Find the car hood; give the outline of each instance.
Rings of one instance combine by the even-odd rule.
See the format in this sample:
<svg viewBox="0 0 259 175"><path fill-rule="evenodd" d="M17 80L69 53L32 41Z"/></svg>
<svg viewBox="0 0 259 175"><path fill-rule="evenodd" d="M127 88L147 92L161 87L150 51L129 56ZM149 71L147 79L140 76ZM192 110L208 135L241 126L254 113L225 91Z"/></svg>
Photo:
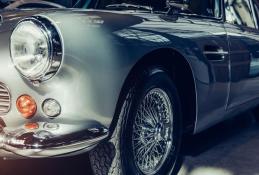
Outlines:
<svg viewBox="0 0 259 175"><path fill-rule="evenodd" d="M6 23L14 21L17 19L23 18L24 17L31 16L40 12L43 12L41 11L36 9L32 10L33 9L29 10L23 10L16 9L12 10L2 10L1 9L0 14L2 18L2 22Z"/></svg>
<svg viewBox="0 0 259 175"><path fill-rule="evenodd" d="M14 26L16 25L18 21L26 17L33 16L33 15L45 12L46 14L46 10L47 9L32 9L24 10L14 9L12 10L0 10L1 21L0 26L0 32L3 32L13 30ZM54 10L50 9L48 10L47 11L50 12Z"/></svg>
<svg viewBox="0 0 259 175"><path fill-rule="evenodd" d="M55 21L61 22L68 21L73 21L78 20L82 22L83 23L88 23L90 27L91 26L95 26L102 27L108 30L113 31L121 30L121 29L140 24L147 21L152 22L159 21L163 21L162 17L161 19L162 14L152 14L147 12L127 11L122 11L100 10L94 10L88 9L90 10L60 10L53 12L42 13L42 15L46 16L45 15Z"/></svg>
<svg viewBox="0 0 259 175"><path fill-rule="evenodd" d="M159 14L152 14L147 12L135 11L121 11L99 10L92 10L64 9L30 9L22 10L16 9L14 10L4 10L0 11L0 15L1 15L3 20L0 29L0 31L11 29L12 30L16 23L23 18L35 15L43 15L49 17L55 21L61 19L66 19L66 21L72 20L79 19L84 23L88 23L92 25L98 25L106 28L113 31L118 30L141 23L145 21L160 21L164 19L161 19Z"/></svg>

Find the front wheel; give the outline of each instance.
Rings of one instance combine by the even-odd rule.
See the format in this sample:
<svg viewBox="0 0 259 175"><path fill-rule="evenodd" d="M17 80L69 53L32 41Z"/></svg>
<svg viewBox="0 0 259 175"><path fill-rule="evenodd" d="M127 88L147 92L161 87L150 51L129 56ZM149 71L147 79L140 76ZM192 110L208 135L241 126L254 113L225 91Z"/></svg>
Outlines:
<svg viewBox="0 0 259 175"><path fill-rule="evenodd" d="M176 175L181 164L181 157L180 152L182 133L182 126L180 102L175 84L163 69L155 68L151 68L144 72L139 80L131 87L122 107L119 122L114 136L110 143L105 143L99 146L89 154L94 174L97 175L119 175Z"/></svg>

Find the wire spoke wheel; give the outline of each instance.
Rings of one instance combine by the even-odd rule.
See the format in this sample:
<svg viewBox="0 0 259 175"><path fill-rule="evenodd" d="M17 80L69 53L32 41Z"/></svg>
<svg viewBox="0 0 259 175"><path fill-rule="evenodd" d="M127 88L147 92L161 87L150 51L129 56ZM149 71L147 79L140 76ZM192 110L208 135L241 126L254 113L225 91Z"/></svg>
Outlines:
<svg viewBox="0 0 259 175"><path fill-rule="evenodd" d="M151 66L150 68L146 68L142 73L139 73L139 78L132 82L126 95L123 99L122 105L118 115L118 121L110 141L98 145L90 154L91 165L95 175L167 175L177 175L182 165L183 157L181 153L182 139L182 133L183 129L182 122L182 112L178 92L173 80L163 68Z"/></svg>
<svg viewBox="0 0 259 175"><path fill-rule="evenodd" d="M168 95L165 91L159 88L154 88L147 93L141 102L137 110L137 111L133 127L132 141L134 158L135 162L137 166L143 174L148 175L153 175L157 173L163 165L169 155L173 142L173 107Z"/></svg>

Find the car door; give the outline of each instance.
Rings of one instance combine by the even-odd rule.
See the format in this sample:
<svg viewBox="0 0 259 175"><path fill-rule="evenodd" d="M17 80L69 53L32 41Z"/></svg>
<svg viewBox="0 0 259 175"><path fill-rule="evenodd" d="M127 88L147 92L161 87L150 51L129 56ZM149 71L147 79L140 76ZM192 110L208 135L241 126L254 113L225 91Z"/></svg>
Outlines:
<svg viewBox="0 0 259 175"><path fill-rule="evenodd" d="M197 88L197 102L198 106L197 113L198 119L196 125L195 132L199 132L220 121L224 118L226 109L228 93L229 93L229 81L230 83L229 71L228 42L226 33L224 27L224 23L222 17L221 0L192 0L188 6L188 10L197 15L189 15L185 18L179 19L177 25L172 22L172 29L171 33L180 37L188 38L190 42L188 44L192 51L197 54L196 60L193 56L189 55L193 66L193 70L197 79L196 90ZM179 28L176 26L179 25Z"/></svg>
<svg viewBox="0 0 259 175"><path fill-rule="evenodd" d="M234 108L239 106L259 97L259 90L258 86L259 82L259 44L259 33L257 29L257 22L254 16L254 11L252 1L248 0L225 0L225 15L226 19L225 28L228 36L229 44L229 53L231 65L230 67L231 79L230 90L228 100L228 109Z"/></svg>

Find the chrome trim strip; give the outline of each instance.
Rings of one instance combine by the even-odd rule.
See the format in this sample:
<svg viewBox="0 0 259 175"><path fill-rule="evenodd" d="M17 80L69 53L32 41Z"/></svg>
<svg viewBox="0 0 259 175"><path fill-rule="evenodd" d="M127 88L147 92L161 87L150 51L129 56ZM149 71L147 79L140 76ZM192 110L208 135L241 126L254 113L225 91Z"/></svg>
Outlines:
<svg viewBox="0 0 259 175"><path fill-rule="evenodd" d="M104 140L108 137L108 133L104 135L90 140L87 140L79 142L72 144L65 145L61 146L54 147L50 147L42 149L24 148L17 148L13 146L7 144L3 145L3 149L7 151L11 152L17 155L30 158L38 158L53 157L60 156L78 151L82 150L89 151L94 148L97 144ZM1 136L0 138L1 140Z"/></svg>
<svg viewBox="0 0 259 175"><path fill-rule="evenodd" d="M2 127L0 133L0 149L2 149L11 152L20 156L35 158L40 158L49 157L60 156L82 150L88 151L95 147L99 143L107 138L108 138L109 132L105 127L101 126L94 127L82 130L78 130L77 125L60 125L62 132L55 132L58 130L47 130L44 126L50 123L46 123L39 123L39 128L34 130L26 129L22 126L15 130L11 130L11 128L6 127ZM63 131L68 131L65 135Z"/></svg>
<svg viewBox="0 0 259 175"><path fill-rule="evenodd" d="M219 59L212 59L208 57L207 58L211 61L215 62L216 61L222 61L227 57L225 56L229 55L229 52L227 51L222 50L224 49L219 49L216 51L205 51L202 53L206 56L211 55L218 55L222 57Z"/></svg>
<svg viewBox="0 0 259 175"><path fill-rule="evenodd" d="M227 55L230 53L226 51L221 50L223 51L220 50L218 51L204 51L203 53L206 55L210 54L221 55Z"/></svg>

